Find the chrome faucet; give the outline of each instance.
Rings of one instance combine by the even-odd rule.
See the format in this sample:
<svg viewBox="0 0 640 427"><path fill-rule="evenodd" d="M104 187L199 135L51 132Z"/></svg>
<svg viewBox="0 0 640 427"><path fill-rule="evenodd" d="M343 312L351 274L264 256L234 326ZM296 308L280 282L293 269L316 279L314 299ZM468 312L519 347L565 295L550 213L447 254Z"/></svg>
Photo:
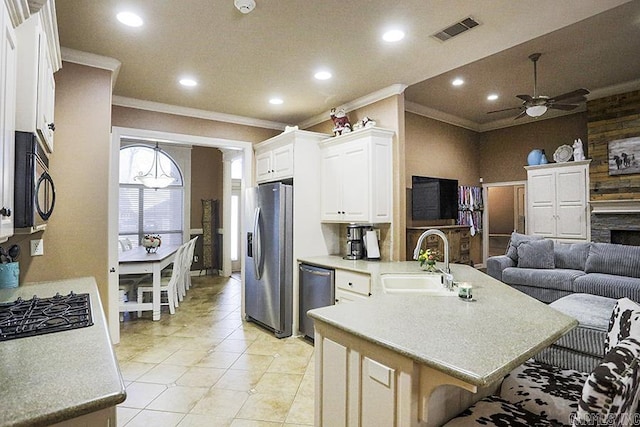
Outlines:
<svg viewBox="0 0 640 427"><path fill-rule="evenodd" d="M418 260L419 255L422 244L425 238L431 235L436 235L443 240L444 250L444 268L442 271L444 279L444 286L448 289L453 289L453 277L450 272L449 259L449 245L448 240L445 234L441 231L437 229L430 229L422 233L418 239L416 246L414 250L413 259Z"/></svg>

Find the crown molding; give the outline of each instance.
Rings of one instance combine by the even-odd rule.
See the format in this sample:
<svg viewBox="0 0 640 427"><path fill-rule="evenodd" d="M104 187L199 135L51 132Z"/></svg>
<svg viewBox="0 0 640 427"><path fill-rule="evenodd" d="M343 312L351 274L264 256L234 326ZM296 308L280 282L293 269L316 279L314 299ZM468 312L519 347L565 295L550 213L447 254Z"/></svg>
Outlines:
<svg viewBox="0 0 640 427"><path fill-rule="evenodd" d="M112 72L112 90L115 85L121 66L121 62L113 58L77 50L65 47L61 47L61 53L62 61L69 62L81 65L107 70Z"/></svg>
<svg viewBox="0 0 640 427"><path fill-rule="evenodd" d="M340 106L347 112L352 111L365 106L392 96L402 94L407 87L405 84L394 84L374 92L342 105ZM323 113L310 118L298 124L300 129L305 129L328 120L330 112L327 111Z"/></svg>
<svg viewBox="0 0 640 427"><path fill-rule="evenodd" d="M240 116L186 107L149 101L113 95L112 105L170 114L216 121L241 125L278 130L284 130L286 125L282 123Z"/></svg>
<svg viewBox="0 0 640 427"><path fill-rule="evenodd" d="M465 119L434 109L427 107L423 105L405 100L405 111L436 120L467 129L478 132L480 132L480 126L478 123Z"/></svg>
<svg viewBox="0 0 640 427"><path fill-rule="evenodd" d="M589 101L597 99L620 94L633 91L640 89L640 79L638 79L616 85L598 89L592 91L587 97Z"/></svg>

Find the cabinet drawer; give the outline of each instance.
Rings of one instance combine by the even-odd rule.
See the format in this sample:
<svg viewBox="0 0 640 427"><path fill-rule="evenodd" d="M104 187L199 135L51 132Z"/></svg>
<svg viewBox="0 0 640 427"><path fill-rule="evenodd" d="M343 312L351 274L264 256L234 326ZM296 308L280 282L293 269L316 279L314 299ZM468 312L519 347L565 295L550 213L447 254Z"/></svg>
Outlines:
<svg viewBox="0 0 640 427"><path fill-rule="evenodd" d="M341 304L353 302L360 300L365 300L369 298L369 297L359 293L351 292L345 290L337 289L335 293L335 304Z"/></svg>
<svg viewBox="0 0 640 427"><path fill-rule="evenodd" d="M466 241L467 242L461 242L460 246L460 250L461 252L465 251L469 251L470 246L470 242Z"/></svg>
<svg viewBox="0 0 640 427"><path fill-rule="evenodd" d="M335 282L336 288L347 290L369 296L370 292L370 284L371 280L370 275L343 270L335 270Z"/></svg>

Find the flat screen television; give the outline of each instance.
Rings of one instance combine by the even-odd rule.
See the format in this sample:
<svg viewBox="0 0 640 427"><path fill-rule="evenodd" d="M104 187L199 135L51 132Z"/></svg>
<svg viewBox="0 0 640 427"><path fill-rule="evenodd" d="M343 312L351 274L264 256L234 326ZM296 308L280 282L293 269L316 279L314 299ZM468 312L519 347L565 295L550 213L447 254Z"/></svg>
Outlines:
<svg viewBox="0 0 640 427"><path fill-rule="evenodd" d="M428 177L416 176L412 176L412 220L431 220L454 219L458 219L458 181L456 180Z"/></svg>

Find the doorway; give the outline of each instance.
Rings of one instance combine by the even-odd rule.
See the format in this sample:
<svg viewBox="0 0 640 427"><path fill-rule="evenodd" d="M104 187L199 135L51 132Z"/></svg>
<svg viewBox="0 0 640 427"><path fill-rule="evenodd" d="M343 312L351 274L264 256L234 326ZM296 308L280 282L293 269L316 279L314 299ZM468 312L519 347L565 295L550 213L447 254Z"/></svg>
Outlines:
<svg viewBox="0 0 640 427"><path fill-rule="evenodd" d="M250 142L223 139L130 128L113 127L110 150L109 202L108 245L109 259L108 310L107 317L111 339L114 344L119 343L120 333L118 283L119 270L118 265L118 252L119 160L121 141L128 138L139 140L146 140L161 141L167 145L184 146L198 146L216 148L234 153L234 158L242 158L241 167L240 193L244 190L245 183L252 182L252 172L251 168L253 150ZM229 259L230 236L229 227L223 227L223 246L225 259ZM231 199L231 191L223 193L223 210L230 213ZM223 186L231 189L231 173L225 173ZM224 159L224 170L231 172L231 160ZM241 244L239 248L240 268L244 267ZM243 202L241 198L238 199L240 216L243 208ZM227 271L223 270L224 275L231 275L231 267ZM189 224L185 220L185 229L189 230ZM242 232L242 223L238 232Z"/></svg>
<svg viewBox="0 0 640 427"><path fill-rule="evenodd" d="M484 223L483 246L484 266L488 257L505 254L512 231L525 234L526 224L526 182L522 181L483 184L483 192L485 207Z"/></svg>

